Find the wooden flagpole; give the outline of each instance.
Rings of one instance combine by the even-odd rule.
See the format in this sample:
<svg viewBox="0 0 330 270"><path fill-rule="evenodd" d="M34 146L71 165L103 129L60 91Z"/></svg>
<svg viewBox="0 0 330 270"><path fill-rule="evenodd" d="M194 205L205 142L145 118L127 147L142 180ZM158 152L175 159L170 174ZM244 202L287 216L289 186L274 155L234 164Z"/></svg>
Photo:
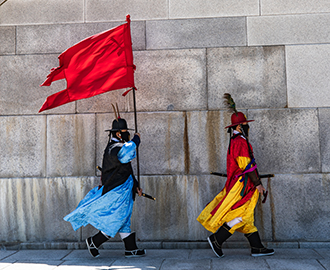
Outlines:
<svg viewBox="0 0 330 270"><path fill-rule="evenodd" d="M134 113L135 130L135 133L138 133L137 122L137 117L136 100L135 91L135 87L133 87L133 97ZM140 187L140 177L139 160L139 150L137 146L136 152L137 168L138 184L139 189Z"/></svg>
<svg viewBox="0 0 330 270"><path fill-rule="evenodd" d="M138 133L137 122L137 113L136 104L135 87L133 87L133 97L134 113L135 131L135 133ZM137 170L138 186L140 189L140 176L139 159L139 150L137 146L136 152ZM157 200L155 198L147 194L143 193L142 192L142 196L153 200Z"/></svg>

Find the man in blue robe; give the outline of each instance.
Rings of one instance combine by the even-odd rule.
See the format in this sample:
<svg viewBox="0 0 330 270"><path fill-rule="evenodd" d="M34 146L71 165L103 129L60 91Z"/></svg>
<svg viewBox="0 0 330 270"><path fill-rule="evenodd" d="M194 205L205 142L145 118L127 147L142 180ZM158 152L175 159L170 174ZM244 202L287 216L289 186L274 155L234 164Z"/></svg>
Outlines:
<svg viewBox="0 0 330 270"><path fill-rule="evenodd" d="M140 197L142 193L134 176L131 161L136 155L136 149L140 143L140 134L136 133L131 141L130 137L125 119L120 118L119 113L117 118L113 121L111 130L105 130L110 132L108 144L104 152L103 159L101 180L102 184L102 188L96 187L91 190L79 204L75 210L63 219L72 223L74 231L85 225L90 224L100 231L97 234L86 239L86 243L90 254L94 257L99 257L99 246L119 233L125 245L125 257L140 257L146 255L146 250L137 248L135 232L131 232L130 226L134 200L136 192Z"/></svg>

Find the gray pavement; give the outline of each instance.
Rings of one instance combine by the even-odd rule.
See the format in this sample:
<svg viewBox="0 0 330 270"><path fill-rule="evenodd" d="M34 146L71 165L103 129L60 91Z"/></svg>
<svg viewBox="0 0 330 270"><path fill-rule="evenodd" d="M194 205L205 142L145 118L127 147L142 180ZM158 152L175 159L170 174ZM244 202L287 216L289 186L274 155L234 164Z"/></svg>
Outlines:
<svg viewBox="0 0 330 270"><path fill-rule="evenodd" d="M310 249L298 248L294 249L278 248L273 256L255 258L250 256L249 249L223 249L226 257L220 258L215 257L211 249L151 249L147 250L147 256L140 258L125 258L123 255L123 250L100 250L100 257L92 259L87 250L0 250L0 270L50 270L54 269L59 270L106 270L110 269L117 270L163 270L176 269L183 270L206 269L215 270L220 269L233 270L268 269L285 270L292 269L297 270L330 269L330 249Z"/></svg>

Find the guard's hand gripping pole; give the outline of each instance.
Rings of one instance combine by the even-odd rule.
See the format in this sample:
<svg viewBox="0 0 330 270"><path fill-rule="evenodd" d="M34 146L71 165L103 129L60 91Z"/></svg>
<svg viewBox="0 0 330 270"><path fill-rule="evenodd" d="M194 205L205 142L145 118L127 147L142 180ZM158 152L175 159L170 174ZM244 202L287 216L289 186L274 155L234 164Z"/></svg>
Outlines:
<svg viewBox="0 0 330 270"><path fill-rule="evenodd" d="M268 179L268 183L269 185L270 178L271 178L276 176L273 174L262 174L264 175L259 175L260 178L266 178ZM263 194L262 204L263 203L265 203L268 195L268 191L264 191ZM223 177L227 177L227 174L220 173L216 172L212 172L209 174L211 174Z"/></svg>
<svg viewBox="0 0 330 270"><path fill-rule="evenodd" d="M144 193L143 192L141 196L152 200L156 200L156 198L155 198L150 195ZM102 168L100 166L96 166L97 169L102 172Z"/></svg>

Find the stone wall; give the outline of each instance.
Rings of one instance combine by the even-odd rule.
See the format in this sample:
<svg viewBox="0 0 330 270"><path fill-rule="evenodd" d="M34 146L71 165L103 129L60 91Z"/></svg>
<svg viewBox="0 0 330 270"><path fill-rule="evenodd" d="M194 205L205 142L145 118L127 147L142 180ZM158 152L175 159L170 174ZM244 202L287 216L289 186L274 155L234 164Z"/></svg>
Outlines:
<svg viewBox="0 0 330 270"><path fill-rule="evenodd" d="M209 0L167 0L139 1L65 0L32 1L10 0L0 2L0 191L0 243L69 242L82 241L95 230L89 226L75 231L62 218L76 207L81 198L100 181L96 166L101 164L102 156L108 138L104 130L109 128L114 117L111 104L117 102L124 118L134 128L132 93L122 98L123 90L111 92L88 99L75 102L37 114L46 97L65 88L65 81L54 82L51 87L39 87L51 68L58 66L58 55L72 45L89 36L124 23L126 14L130 14L134 59L137 69L135 74L138 126L142 141L140 148L141 185L145 192L157 197L156 202L137 197L131 225L141 241L204 241L209 233L195 220L205 205L222 189L225 179L209 175L210 171L225 172L228 135L224 127L230 123L230 114L223 108L222 97L226 91L232 94L239 108L251 119L251 141L261 173L273 173L277 176L270 181L264 181L270 192L266 205L259 202L256 211L256 223L264 240L289 242L302 241L330 241L329 225L330 171L330 127L330 83L330 6L327 0L310 1L304 0ZM239 241L244 238L238 234L230 241Z"/></svg>

